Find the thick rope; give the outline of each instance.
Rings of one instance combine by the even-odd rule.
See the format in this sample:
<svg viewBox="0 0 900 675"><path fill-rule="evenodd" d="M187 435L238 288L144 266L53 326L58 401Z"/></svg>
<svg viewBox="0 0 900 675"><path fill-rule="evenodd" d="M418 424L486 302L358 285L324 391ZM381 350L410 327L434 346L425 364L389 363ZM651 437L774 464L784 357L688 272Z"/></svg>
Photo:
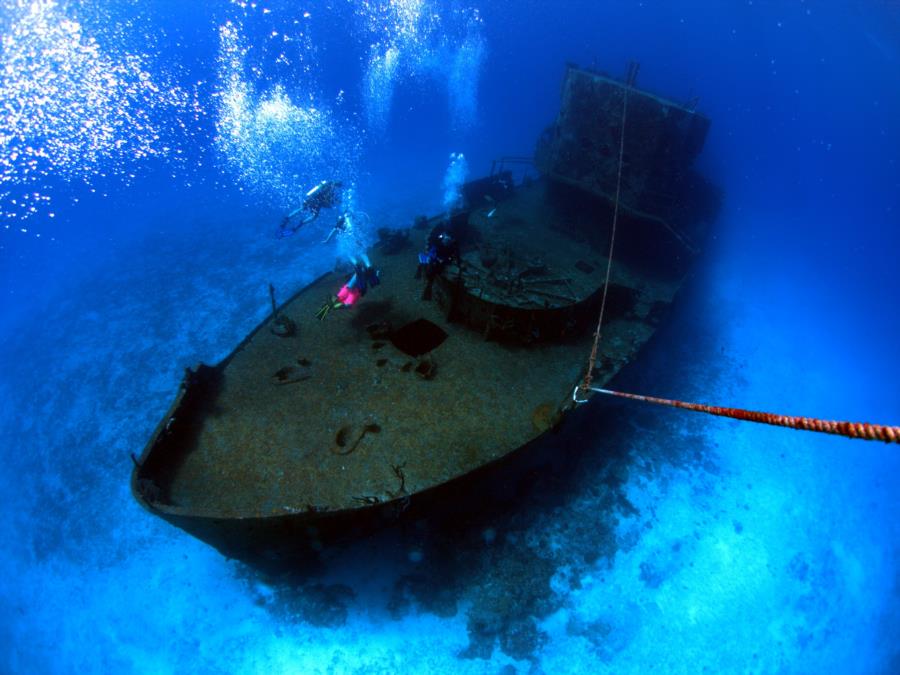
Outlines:
<svg viewBox="0 0 900 675"><path fill-rule="evenodd" d="M614 205L614 214L612 224L607 266L599 314L587 370L581 387L586 390L590 388L591 384L600 341L603 320L611 272L619 206L624 149L625 128L627 109L628 92L632 83L632 76L629 72L629 81L623 89L623 103L617 175L616 190Z"/></svg>
<svg viewBox="0 0 900 675"><path fill-rule="evenodd" d="M819 432L866 440L875 440L887 442L900 443L900 427L856 422L835 421L796 416L789 416L749 410L714 406L595 388L590 389L594 392L671 407L686 409L729 418L785 427L795 429Z"/></svg>

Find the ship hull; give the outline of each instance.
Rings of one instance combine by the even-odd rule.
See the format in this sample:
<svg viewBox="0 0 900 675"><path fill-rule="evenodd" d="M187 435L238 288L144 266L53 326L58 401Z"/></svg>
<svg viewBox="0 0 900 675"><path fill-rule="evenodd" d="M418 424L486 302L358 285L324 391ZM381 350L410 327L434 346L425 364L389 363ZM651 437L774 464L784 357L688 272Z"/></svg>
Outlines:
<svg viewBox="0 0 900 675"><path fill-rule="evenodd" d="M381 240L367 253L380 275L356 305L318 316L354 271L350 268L323 275L280 306L250 334L220 364L189 369L175 401L135 463L132 480L133 495L145 508L236 559L275 568L388 526L444 517L457 520L516 499L524 485L548 467L571 460L570 443L558 436L560 427L577 428L582 409L576 409L572 394L591 366L594 384L603 385L639 356L670 307L699 249L716 195L702 189L700 201L676 199L681 206L653 213L652 189L630 195L632 206L608 198L608 168L586 175L570 143L572 132L601 134L589 147L602 147L610 126L598 127L588 119L599 106L577 103L597 99L612 111L625 101L625 88L604 77L569 68L561 116L537 147L546 177L514 185L510 173L501 171L463 186L464 206L455 212L417 220L409 230L381 230ZM686 175L709 126L692 111L680 109L681 126L660 128L653 145L688 148L663 162L637 139L631 140L627 179L631 185L657 186L669 174ZM644 95L640 120L667 119L672 103ZM442 233L450 235L452 254L419 267L420 252L434 251ZM594 327L603 306L602 347L593 360ZM692 192L692 182L666 184L671 191ZM613 231L616 255L608 258Z"/></svg>

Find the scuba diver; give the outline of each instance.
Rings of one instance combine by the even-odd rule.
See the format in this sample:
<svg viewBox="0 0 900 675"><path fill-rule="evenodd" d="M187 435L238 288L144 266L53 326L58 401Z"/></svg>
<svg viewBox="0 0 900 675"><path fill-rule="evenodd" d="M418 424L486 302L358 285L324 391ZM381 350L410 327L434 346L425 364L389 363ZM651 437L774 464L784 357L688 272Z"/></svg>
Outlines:
<svg viewBox="0 0 900 675"><path fill-rule="evenodd" d="M335 224L330 232L322 242L323 244L329 242L336 234L344 234L352 229L352 219L350 211L344 211L339 215Z"/></svg>
<svg viewBox="0 0 900 675"><path fill-rule="evenodd" d="M430 300L432 295L432 288L434 280L450 262L461 263L459 243L453 233L449 223L444 222L436 226L431 232L426 243L427 249L419 254L419 262L416 273L416 279L422 278L423 272L426 278L426 283L422 296L422 300Z"/></svg>
<svg viewBox="0 0 900 675"><path fill-rule="evenodd" d="M372 266L371 262L366 254L362 253L359 257L353 256L350 260L354 267L354 272L346 284L319 309L315 316L322 321L332 309L348 308L355 304L367 291L380 283L381 270Z"/></svg>
<svg viewBox="0 0 900 675"><path fill-rule="evenodd" d="M305 195L301 206L285 216L280 225L278 236L282 238L292 236L302 227L316 220L321 210L325 208L331 208L337 205L341 200L341 193L342 183L338 181L323 180L308 191ZM292 226L290 221L299 215L300 219Z"/></svg>

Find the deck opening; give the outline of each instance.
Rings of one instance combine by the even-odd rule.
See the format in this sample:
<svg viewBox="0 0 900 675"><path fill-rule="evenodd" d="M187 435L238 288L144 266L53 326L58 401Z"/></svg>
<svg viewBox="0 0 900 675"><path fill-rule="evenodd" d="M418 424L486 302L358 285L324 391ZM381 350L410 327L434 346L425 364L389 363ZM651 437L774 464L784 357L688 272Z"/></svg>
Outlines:
<svg viewBox="0 0 900 675"><path fill-rule="evenodd" d="M410 356L417 357L427 353L441 345L448 336L446 332L437 325L426 319L420 318L405 325L392 334L391 341L394 346Z"/></svg>

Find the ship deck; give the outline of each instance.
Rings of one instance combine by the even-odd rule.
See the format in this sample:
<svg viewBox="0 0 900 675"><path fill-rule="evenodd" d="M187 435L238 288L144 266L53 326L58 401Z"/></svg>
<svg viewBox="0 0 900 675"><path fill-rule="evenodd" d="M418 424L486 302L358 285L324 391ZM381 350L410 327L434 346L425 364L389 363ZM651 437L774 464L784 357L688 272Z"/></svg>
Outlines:
<svg viewBox="0 0 900 675"><path fill-rule="evenodd" d="M417 252L423 248L429 229L411 229L408 246L392 255L373 248L371 261L383 270L382 282L352 308L332 311L322 322L315 319L316 310L344 283L344 274L327 274L292 298L279 312L297 323L297 335L282 338L271 332L273 318L268 319L221 365L221 384L188 448L180 448L180 464L165 487L168 505L183 513L228 518L342 510L397 499L440 484L500 458L549 430L569 401L574 386L584 372L592 338L590 329L560 341L527 345L494 340L463 323L448 321L445 302L421 300L423 281L415 279ZM545 293L546 307L560 305L552 294L568 293L577 301L585 301L602 286L607 259L565 228L564 217L545 200L545 184L538 182L517 191L510 200L473 209L468 222L494 248L510 247L532 258L540 255L548 277L568 279ZM632 291L629 307L606 323L598 383L606 380L633 358L655 329L657 310L671 302L680 280L648 277L620 260L612 265L612 283ZM423 318L447 334L434 350L418 358L402 351L386 332L389 325L394 332ZM538 306L540 293L519 301ZM473 269L478 263L471 251L463 255Z"/></svg>

